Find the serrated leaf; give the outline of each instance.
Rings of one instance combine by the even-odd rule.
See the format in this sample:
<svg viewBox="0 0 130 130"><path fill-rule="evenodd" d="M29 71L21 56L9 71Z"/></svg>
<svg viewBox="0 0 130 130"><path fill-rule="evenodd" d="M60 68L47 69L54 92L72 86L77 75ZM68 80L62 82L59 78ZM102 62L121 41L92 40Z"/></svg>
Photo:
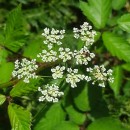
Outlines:
<svg viewBox="0 0 130 130"><path fill-rule="evenodd" d="M21 29L21 23L22 17L21 19L22 14L21 10L21 6L19 6L17 7L11 11L9 13L7 19L6 28L5 29L6 37L10 37L11 36L10 32L11 34L14 30L15 32L15 29L19 29L17 30ZM18 27L20 28L15 28Z"/></svg>
<svg viewBox="0 0 130 130"><path fill-rule="evenodd" d="M123 15L119 18L117 22L120 28L125 31L130 32L130 14L125 14Z"/></svg>
<svg viewBox="0 0 130 130"><path fill-rule="evenodd" d="M31 116L30 112L26 110L22 107L13 103L11 103L10 105L9 103L8 109L8 113L10 121L12 128L12 130L31 130Z"/></svg>
<svg viewBox="0 0 130 130"><path fill-rule="evenodd" d="M130 62L130 46L125 39L120 36L117 35L109 32L104 32L102 36L104 44L106 47L110 52L113 56L117 56L118 58L123 60L127 62Z"/></svg>
<svg viewBox="0 0 130 130"><path fill-rule="evenodd" d="M69 120L77 124L77 125L81 125L85 122L86 116L84 113L79 113L81 112L76 111L72 105L71 105L69 106L68 106L65 108L67 112L67 113L69 116Z"/></svg>
<svg viewBox="0 0 130 130"><path fill-rule="evenodd" d="M23 22L24 24L23 19L24 19L22 14L21 7L22 6L18 6L18 7L12 10L9 14L7 18L7 21L4 34L5 34L5 38L4 43L3 45L9 49L14 52L17 52L25 43L25 33L23 25L24 25Z"/></svg>
<svg viewBox="0 0 130 130"><path fill-rule="evenodd" d="M29 83L24 83L22 80L17 83L17 84L12 87L14 88L10 91L10 95L13 97L20 97L24 95L27 95L33 92L37 91L39 80L40 79L31 79Z"/></svg>
<svg viewBox="0 0 130 130"><path fill-rule="evenodd" d="M41 115L41 119L37 123L34 128L34 130L51 130L55 128L55 126L60 124L62 120L63 121L65 118L65 114L62 108L61 107L60 103L55 103L57 104L53 104L51 108L49 109L45 115L46 116Z"/></svg>
<svg viewBox="0 0 130 130"><path fill-rule="evenodd" d="M74 99L74 102L77 108L82 111L89 111L90 109L89 101L88 96L88 88L87 84L84 85L83 83L81 87L81 84L80 87L75 88L73 92L72 90L72 95Z"/></svg>
<svg viewBox="0 0 130 130"><path fill-rule="evenodd" d="M111 1L113 0L88 0L88 3L81 1L80 2L80 8L83 12L85 16L87 16L88 19L93 23L95 27L99 29L104 28L106 24L111 11Z"/></svg>
<svg viewBox="0 0 130 130"><path fill-rule="evenodd" d="M14 64L11 62L6 62L0 65L0 84L8 82L11 78L13 69L14 69Z"/></svg>
<svg viewBox="0 0 130 130"><path fill-rule="evenodd" d="M127 0L113 0L112 3L112 5L113 9L118 10L119 10L125 6Z"/></svg>
<svg viewBox="0 0 130 130"><path fill-rule="evenodd" d="M120 121L111 117L104 117L102 118L101 118L97 120L96 120L88 126L87 130L128 130L122 126Z"/></svg>
<svg viewBox="0 0 130 130"><path fill-rule="evenodd" d="M123 72L121 66L116 66L115 68L114 66L113 73L114 81L112 84L111 82L109 83L111 88L114 92L115 96L118 96L120 92L120 89L122 85L123 77Z"/></svg>
<svg viewBox="0 0 130 130"><path fill-rule="evenodd" d="M0 94L0 105L1 105L5 102L6 98L5 95Z"/></svg>
<svg viewBox="0 0 130 130"><path fill-rule="evenodd" d="M68 121L64 121L62 122L53 129L54 130L62 130L60 129L65 130L79 130L79 126L71 122Z"/></svg>

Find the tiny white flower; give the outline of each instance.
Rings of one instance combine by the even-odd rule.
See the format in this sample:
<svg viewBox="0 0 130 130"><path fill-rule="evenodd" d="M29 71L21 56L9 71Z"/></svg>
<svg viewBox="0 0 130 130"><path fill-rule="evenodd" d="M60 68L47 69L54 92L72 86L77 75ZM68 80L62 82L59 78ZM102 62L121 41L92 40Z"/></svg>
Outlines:
<svg viewBox="0 0 130 130"><path fill-rule="evenodd" d="M84 43L85 41L85 46L89 46L93 44L94 40L94 35L95 37L96 33L93 29L92 31L92 26L91 26L86 22L84 22L83 25L79 26L82 27L80 29L76 28L73 28L74 37L77 39L80 38Z"/></svg>
<svg viewBox="0 0 130 130"><path fill-rule="evenodd" d="M80 82L80 81L85 79L85 75L81 74L78 74L78 69L71 70L73 69L69 68L67 69L68 73L66 76L66 82L71 84L72 89L73 88L77 87L77 84L76 83Z"/></svg>
<svg viewBox="0 0 130 130"><path fill-rule="evenodd" d="M40 91L42 95L43 96L40 96L38 100L41 102L42 101L54 102L54 103L59 101L58 97L60 97L64 95L64 93L59 91L59 87L57 85L53 84L51 85L47 84L47 86L46 84L44 90L41 89L41 87L38 87L38 91Z"/></svg>
<svg viewBox="0 0 130 130"><path fill-rule="evenodd" d="M104 87L105 87L105 81L109 80L107 81L112 82L113 82L113 78L111 77L112 75L112 70L109 69L107 72L106 68L103 66L105 65L97 66L99 65L95 65L94 68L88 68L86 69L88 73L89 71L93 81L92 84L95 84L95 82L99 82L99 86Z"/></svg>
<svg viewBox="0 0 130 130"><path fill-rule="evenodd" d="M65 67L64 66L60 67L61 66L56 66L56 67L51 69L52 73L53 73L52 76L54 79L61 78L63 77L63 72L65 69Z"/></svg>
<svg viewBox="0 0 130 130"><path fill-rule="evenodd" d="M43 50L41 54L40 52L37 56L39 59L40 57L43 62L54 62L59 59L56 57L58 57L57 54L57 52L52 50L50 50L48 52L45 50Z"/></svg>
<svg viewBox="0 0 130 130"><path fill-rule="evenodd" d="M53 46L53 44L61 45L62 43L60 40L64 38L65 30L59 30L52 28L51 30L48 28L46 28L42 31L45 31L42 33L42 37L43 35L45 38L44 44L48 44L48 47L50 50Z"/></svg>
<svg viewBox="0 0 130 130"><path fill-rule="evenodd" d="M91 62L92 57L93 59L95 55L93 53L89 53L91 52L87 49L89 48L83 47L85 48L81 48L81 50L77 51L75 49L74 53L74 57L77 65L80 65L78 64L83 65L81 64L87 65L90 60Z"/></svg>
<svg viewBox="0 0 130 130"><path fill-rule="evenodd" d="M59 48L59 54L60 52L59 57L59 58L63 60L63 62L65 62L72 59L72 54L73 54L70 50L69 48Z"/></svg>
<svg viewBox="0 0 130 130"><path fill-rule="evenodd" d="M36 66L36 59L34 59L30 61L25 58L21 60L21 62L17 60L15 62L15 67L12 73L13 78L14 77L18 77L16 78L21 79L23 78L23 80L25 83L29 83L29 81L32 77L33 79L38 77L37 75L36 77L35 70L37 70L38 66L37 64Z"/></svg>

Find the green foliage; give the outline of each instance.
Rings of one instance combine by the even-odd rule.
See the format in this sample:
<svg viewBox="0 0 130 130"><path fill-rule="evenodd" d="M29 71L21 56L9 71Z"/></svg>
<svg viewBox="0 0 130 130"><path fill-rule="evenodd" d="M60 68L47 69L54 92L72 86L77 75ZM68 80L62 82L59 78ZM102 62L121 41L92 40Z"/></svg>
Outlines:
<svg viewBox="0 0 130 130"><path fill-rule="evenodd" d="M118 10L119 10L124 7L125 3L126 5L127 0L112 0L112 5L113 9Z"/></svg>
<svg viewBox="0 0 130 130"><path fill-rule="evenodd" d="M109 116L109 110L105 100L103 98L102 92L102 88L101 88L97 86L95 86L89 85L88 89L88 93L90 108L90 118L92 118L96 119L104 117Z"/></svg>
<svg viewBox="0 0 130 130"><path fill-rule="evenodd" d="M42 52L43 44L43 39L42 39L38 37L38 38L32 41L29 41L28 46L25 47L23 51L23 56L33 59L37 59L37 54Z"/></svg>
<svg viewBox="0 0 130 130"><path fill-rule="evenodd" d="M123 72L121 67L120 66L116 66L116 68L115 66L113 70L115 71L113 71L114 81L115 82L111 83L110 84L111 89L114 91L115 96L118 96L120 93L120 89L122 85L123 77Z"/></svg>
<svg viewBox="0 0 130 130"><path fill-rule="evenodd" d="M130 71L130 63L126 63L122 65L122 68L126 70L126 71Z"/></svg>
<svg viewBox="0 0 130 130"><path fill-rule="evenodd" d="M58 0L50 0L46 1L40 0L13 0L9 1L5 0L0 0L1 9L0 10L0 130L62 130L110 130L126 130L130 129L130 100L129 102L130 94L130 33L130 0L81 0L80 2L77 0L66 0L62 1ZM80 27L78 26L84 22L91 22L97 34L94 38L95 42L89 49L91 52L95 53L95 58L93 58L91 63L86 66L74 65L69 61L62 64L60 60L53 63L45 63L37 58L37 54L42 52L42 50L47 48L43 43L44 39L41 35L45 27L61 29L67 29L66 35L62 42L64 43L63 47L70 48L73 52L75 49L80 50L84 44L81 39L77 40L73 37L72 30L73 27ZM65 82L65 77L55 80L52 78L50 69L60 64L66 66L64 67L78 68L80 73L85 73L88 77L88 72L86 72L86 67L93 67L93 65L103 65L108 69L113 68L114 83L110 83L106 82L104 89L96 85L98 84L93 85L83 81L78 84L76 88L71 88L69 84ZM40 67L36 72L37 75L41 75L36 79L31 79L29 83L25 83L20 79L16 79L12 77L12 72L14 68L14 62L18 59L20 62L23 58L27 58L29 60L36 59L36 64ZM43 91L47 83L54 84L59 84L59 90L64 92L64 96L60 98L58 103L51 103L38 101L39 94L38 87L43 87ZM54 50L58 52L58 47L55 45Z"/></svg>
<svg viewBox="0 0 130 130"><path fill-rule="evenodd" d="M14 64L11 62L6 62L1 65L0 66L0 74L1 72L0 77L0 84L8 82L11 78L13 69L14 69Z"/></svg>
<svg viewBox="0 0 130 130"><path fill-rule="evenodd" d="M125 31L130 32L130 28L129 30L130 26L130 14L125 14L121 16L122 17L118 19L118 24L121 29Z"/></svg>
<svg viewBox="0 0 130 130"><path fill-rule="evenodd" d="M129 92L130 94L130 81L127 81L123 88L124 95L128 97L130 97Z"/></svg>
<svg viewBox="0 0 130 130"><path fill-rule="evenodd" d="M0 94L0 105L1 105L5 102L6 98L5 95Z"/></svg>
<svg viewBox="0 0 130 130"><path fill-rule="evenodd" d="M18 6L18 7L10 12L7 18L7 21L4 33L5 37L5 42L4 40L3 46L7 47L9 49L14 52L17 52L25 43L24 39L25 35L25 30L24 32L25 28L22 26L24 25L22 13L21 8L21 6Z"/></svg>
<svg viewBox="0 0 130 130"><path fill-rule="evenodd" d="M32 79L29 84L23 82L22 80L20 81L15 85L14 84L14 88L10 91L10 95L13 97L21 97L21 96L30 94L38 89L38 87L39 79Z"/></svg>
<svg viewBox="0 0 130 130"><path fill-rule="evenodd" d="M71 122L67 121L63 121L65 122L62 122L57 126L53 129L56 130L61 130L62 127L62 130L79 130L79 127Z"/></svg>
<svg viewBox="0 0 130 130"><path fill-rule="evenodd" d="M77 108L82 111L89 111L90 109L89 101L88 92L88 85L86 84L84 85L83 83L81 87L80 85L80 88L75 88L75 91L72 91L72 94L74 98L74 102Z"/></svg>
<svg viewBox="0 0 130 130"><path fill-rule="evenodd" d="M75 110L73 106L71 105L70 105L66 107L67 114L69 115L70 121L71 121L79 125L81 125L85 122L86 116L86 115Z"/></svg>
<svg viewBox="0 0 130 130"><path fill-rule="evenodd" d="M10 104L9 104L8 108L8 112L12 128L12 129L25 130L30 130L31 128L31 116L30 112L25 109L22 107L12 103Z"/></svg>
<svg viewBox="0 0 130 130"><path fill-rule="evenodd" d="M58 103L53 105L52 104L52 108L51 106L50 108L46 113L42 113L43 115L42 114L41 118L36 125L35 124L34 130L41 130L46 129L47 130L51 130L61 123L65 118L65 114L62 108L61 107L60 103Z"/></svg>
<svg viewBox="0 0 130 130"><path fill-rule="evenodd" d="M130 62L130 46L125 39L115 34L108 32L104 32L103 34L103 38L102 36L104 43L104 44L106 47L110 52L113 56L117 56L118 58L123 60L127 62Z"/></svg>
<svg viewBox="0 0 130 130"><path fill-rule="evenodd" d="M95 27L99 29L104 28L107 22L109 15L111 11L111 0L96 0L98 1L92 0L88 0L88 3L81 1L80 3L80 7L83 12L85 16L87 16L88 19L93 23Z"/></svg>
<svg viewBox="0 0 130 130"><path fill-rule="evenodd" d="M99 119L94 121L88 128L88 130L98 130L96 129L105 130L111 130L109 129L114 130L128 130L122 126L119 120L115 119L111 117L103 117L105 118L101 118Z"/></svg>
<svg viewBox="0 0 130 130"><path fill-rule="evenodd" d="M0 46L0 58L1 56L0 61L0 65L8 60L6 60L6 59L8 55L7 49L6 51L3 47Z"/></svg>

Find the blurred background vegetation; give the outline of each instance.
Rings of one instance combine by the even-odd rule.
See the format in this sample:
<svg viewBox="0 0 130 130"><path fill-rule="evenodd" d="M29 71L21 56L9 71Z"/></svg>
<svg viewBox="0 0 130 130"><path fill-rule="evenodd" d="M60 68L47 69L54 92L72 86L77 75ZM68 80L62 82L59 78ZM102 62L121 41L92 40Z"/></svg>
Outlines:
<svg viewBox="0 0 130 130"><path fill-rule="evenodd" d="M38 32L44 28L45 26L59 28L68 28L78 22L82 22L84 20L80 9L79 8L79 1L77 0L65 0L61 1L57 0L9 0L11 1L5 0L0 0L0 27L4 26L5 21L9 11L16 7L20 4L22 4L22 10L24 15L23 15L27 25L26 25L29 30L31 30L31 32Z"/></svg>

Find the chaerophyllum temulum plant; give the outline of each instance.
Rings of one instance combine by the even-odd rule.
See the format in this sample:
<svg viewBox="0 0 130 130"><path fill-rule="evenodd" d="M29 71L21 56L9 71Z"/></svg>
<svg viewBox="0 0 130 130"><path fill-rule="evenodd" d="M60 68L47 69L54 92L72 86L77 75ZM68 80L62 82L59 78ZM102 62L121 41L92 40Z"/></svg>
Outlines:
<svg viewBox="0 0 130 130"><path fill-rule="evenodd" d="M75 0L69 1L50 0L47 2L31 0L27 2L19 0L19 3L24 3L22 7L23 11L21 13L21 6L19 6L10 12L6 20L6 16L4 12L8 12L10 8L10 4L14 6L18 1L18 0L12 0L15 2L10 1L7 7L4 1L0 2L3 7L1 8L0 27L0 109L0 130L72 130L105 130L109 129L120 130L126 130L123 126L130 128L129 124L130 120L130 100L130 80L129 76L130 68L130 39L129 30L130 17L129 10L130 2L127 0L97 0L88 0L79 2ZM83 23L87 19L93 26L92 28L87 22ZM73 13L67 8L68 6L72 9ZM70 20L70 24L66 21ZM81 27L79 23L83 24ZM63 28L65 30L59 30ZM62 19L65 14L66 16Z"/></svg>
<svg viewBox="0 0 130 130"><path fill-rule="evenodd" d="M93 103L88 98L90 93L88 89L93 88L93 92L100 93L95 89L97 88L101 90L106 86L108 81L111 82L113 81L112 70L105 63L105 59L102 64L97 61L94 44L97 34L87 22L83 23L79 28L73 28L73 33L71 32L72 35L68 34L67 30L61 30L46 28L44 29L42 34L38 38L37 34L31 34L26 36L28 33L22 23L21 9L20 6L10 13L5 29L3 36L0 37L0 44L3 48L0 48L3 52L2 58L3 58L0 62L0 71L2 75L0 75L0 103L3 113L1 111L0 116L2 115L3 119L2 123L5 123L7 121L8 126L1 126L5 129L24 130L28 130L32 129L37 130L52 130L55 128L56 130L63 128L66 130L75 129L73 130L78 130L80 126L84 128L86 127L87 118L91 115L90 112L93 108L90 108L89 102ZM1 51L0 54L1 57Z"/></svg>
<svg viewBox="0 0 130 130"><path fill-rule="evenodd" d="M78 84L83 81L84 81L88 83L90 82L92 84L92 88L96 83L100 87L105 87L106 82L113 82L112 71L111 69L106 69L104 65L97 65L99 64L93 62L96 56L91 50L91 46L93 46L94 40L96 33L92 28L87 22L85 22L79 27L81 28L73 28L73 30L74 38L81 41L81 45L79 49L73 49L73 50L68 47L64 47L65 42L64 44L62 41L65 36L65 30L59 30L52 28L53 29L45 28L43 31L42 35L44 39L43 42L45 48L43 49L41 53L37 54L37 58L40 60L40 64L35 58L31 60L24 58L20 60L19 59L15 61L15 67L12 73L12 76L18 78L19 80L23 80L26 84L29 84L31 79L44 78L44 80L49 80L54 81L56 80L61 82L53 83L54 82L43 83L43 85L39 86L37 86L37 90L41 93L39 99L38 97L39 102L54 102L52 103L58 102L60 97L64 96L63 85L61 85L67 83L68 85L67 87L75 88L76 87L83 87ZM50 71L50 75L46 75L46 72L41 75L37 71L42 63L47 63L45 64L51 63L52 65L49 69L48 71ZM83 72L81 68L85 68ZM55 63L54 65L52 64Z"/></svg>

